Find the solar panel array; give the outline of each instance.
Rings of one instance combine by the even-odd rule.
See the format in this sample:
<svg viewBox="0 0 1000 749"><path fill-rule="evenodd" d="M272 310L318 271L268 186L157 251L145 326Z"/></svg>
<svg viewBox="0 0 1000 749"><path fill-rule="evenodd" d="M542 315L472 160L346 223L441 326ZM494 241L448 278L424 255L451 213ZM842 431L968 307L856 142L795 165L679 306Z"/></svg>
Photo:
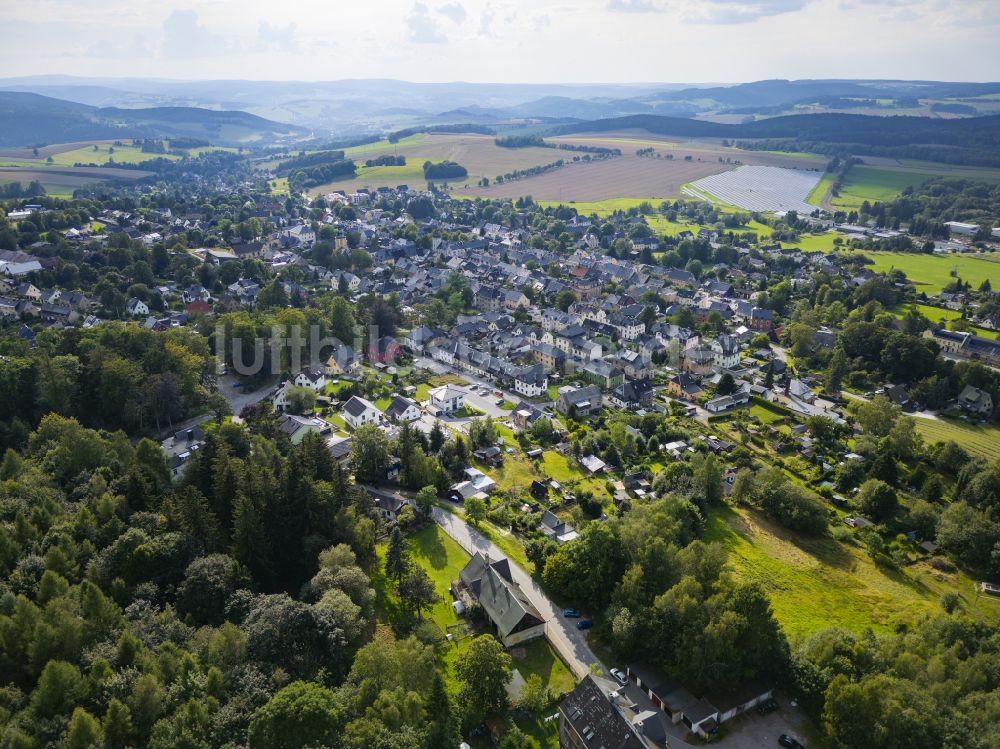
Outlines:
<svg viewBox="0 0 1000 749"><path fill-rule="evenodd" d="M822 172L767 166L741 166L734 170L706 177L690 183L692 187L742 209L764 212L794 210L804 214L810 214L817 207L807 204L806 198L822 177Z"/></svg>

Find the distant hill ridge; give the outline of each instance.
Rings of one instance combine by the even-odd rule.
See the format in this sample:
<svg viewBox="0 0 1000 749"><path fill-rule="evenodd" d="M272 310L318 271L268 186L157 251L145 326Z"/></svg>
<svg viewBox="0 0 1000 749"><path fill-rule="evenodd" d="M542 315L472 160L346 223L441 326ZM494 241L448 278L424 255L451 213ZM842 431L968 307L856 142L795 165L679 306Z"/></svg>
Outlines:
<svg viewBox="0 0 1000 749"><path fill-rule="evenodd" d="M147 138L188 136L207 139L214 144L233 146L256 142L266 142L307 135L309 131L303 128L273 121L242 111L214 110L191 107L159 107L132 109L110 107L100 108L31 93L0 91L0 146L32 146L41 143L54 143L103 138Z"/></svg>

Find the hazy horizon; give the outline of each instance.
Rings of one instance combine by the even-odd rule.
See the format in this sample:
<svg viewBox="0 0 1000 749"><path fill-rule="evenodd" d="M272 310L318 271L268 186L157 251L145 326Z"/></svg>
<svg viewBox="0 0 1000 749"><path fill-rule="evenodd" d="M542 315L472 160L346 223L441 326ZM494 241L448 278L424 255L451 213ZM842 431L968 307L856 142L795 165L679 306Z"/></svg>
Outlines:
<svg viewBox="0 0 1000 749"><path fill-rule="evenodd" d="M342 80L388 79L424 83L510 83L646 85L679 81L725 84L776 78L877 79L968 81L1000 81L1000 1L967 0L957 6L940 0L580 0L576 5L552 0L383 0L332 4L308 0L290 0L279 5L258 0L161 3L138 9L122 0L109 0L98 7L82 0L38 0L0 8L0 78L66 74L87 78L152 78L174 81L232 80L320 82Z"/></svg>

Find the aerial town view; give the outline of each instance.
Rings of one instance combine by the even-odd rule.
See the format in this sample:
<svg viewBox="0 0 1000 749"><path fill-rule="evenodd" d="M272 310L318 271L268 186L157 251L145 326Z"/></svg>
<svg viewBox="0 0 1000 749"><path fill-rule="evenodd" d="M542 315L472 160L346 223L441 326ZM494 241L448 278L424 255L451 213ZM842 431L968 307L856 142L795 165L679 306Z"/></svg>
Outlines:
<svg viewBox="0 0 1000 749"><path fill-rule="evenodd" d="M1000 2L989 0L393 0L161 2L41 0L0 4L0 749L1000 749Z"/></svg>

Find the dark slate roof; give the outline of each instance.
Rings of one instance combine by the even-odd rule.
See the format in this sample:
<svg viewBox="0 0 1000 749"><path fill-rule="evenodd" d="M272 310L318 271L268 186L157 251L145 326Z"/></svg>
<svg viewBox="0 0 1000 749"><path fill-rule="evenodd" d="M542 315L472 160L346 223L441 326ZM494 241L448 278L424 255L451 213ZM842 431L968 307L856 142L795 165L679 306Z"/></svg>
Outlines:
<svg viewBox="0 0 1000 749"><path fill-rule="evenodd" d="M608 698L592 676L588 675L561 701L559 708L560 712L573 729L583 740L587 749L643 749L643 743L623 716L611 703Z"/></svg>

